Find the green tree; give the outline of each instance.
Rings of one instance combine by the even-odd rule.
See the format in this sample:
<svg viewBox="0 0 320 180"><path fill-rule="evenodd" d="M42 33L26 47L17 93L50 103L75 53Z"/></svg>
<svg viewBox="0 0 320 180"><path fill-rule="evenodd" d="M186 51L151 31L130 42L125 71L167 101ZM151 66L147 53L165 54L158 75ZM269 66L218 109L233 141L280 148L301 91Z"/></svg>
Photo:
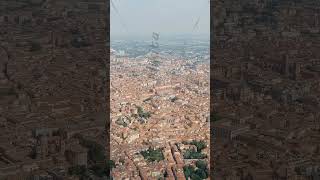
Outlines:
<svg viewBox="0 0 320 180"><path fill-rule="evenodd" d="M151 116L150 112L145 112L143 108L139 106L137 108L138 112L138 116L142 118L148 119L150 116L151 118Z"/></svg>
<svg viewBox="0 0 320 180"><path fill-rule="evenodd" d="M195 172L196 175L202 179L206 179L208 176L205 170L198 168Z"/></svg>
<svg viewBox="0 0 320 180"><path fill-rule="evenodd" d="M204 170L207 169L207 163L205 161L201 160L197 161L196 162L196 167L197 167Z"/></svg>
<svg viewBox="0 0 320 180"><path fill-rule="evenodd" d="M197 147L197 151L199 152L203 149L206 148L206 143L204 141L200 140L202 141L198 141L194 140L189 144L194 145Z"/></svg>
<svg viewBox="0 0 320 180"><path fill-rule="evenodd" d="M186 178L191 177L191 175L192 175L194 171L194 167L189 165L188 166L184 166L183 168L184 172L184 174Z"/></svg>
<svg viewBox="0 0 320 180"><path fill-rule="evenodd" d="M145 159L150 162L155 161L159 161L164 160L164 157L162 152L161 149L155 149L149 148L148 150L144 151L142 151L140 152L144 158Z"/></svg>
<svg viewBox="0 0 320 180"><path fill-rule="evenodd" d="M192 149L188 149L184 154L184 158L187 159L203 159L207 157L206 155L200 152L198 152Z"/></svg>
<svg viewBox="0 0 320 180"><path fill-rule="evenodd" d="M193 173L191 176L191 179L194 180L204 180L202 178L197 175L198 174Z"/></svg>

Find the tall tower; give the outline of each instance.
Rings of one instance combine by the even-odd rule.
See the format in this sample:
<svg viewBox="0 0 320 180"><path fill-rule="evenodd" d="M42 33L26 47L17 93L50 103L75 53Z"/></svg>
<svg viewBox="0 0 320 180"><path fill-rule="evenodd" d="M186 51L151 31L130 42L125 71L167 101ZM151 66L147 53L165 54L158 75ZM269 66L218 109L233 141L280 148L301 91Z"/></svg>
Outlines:
<svg viewBox="0 0 320 180"><path fill-rule="evenodd" d="M314 15L315 22L314 23L316 29L319 25L318 14L316 12Z"/></svg>
<svg viewBox="0 0 320 180"><path fill-rule="evenodd" d="M301 64L296 62L294 65L294 79L296 80L300 79L301 75Z"/></svg>
<svg viewBox="0 0 320 180"><path fill-rule="evenodd" d="M38 137L38 141L36 149L37 158L38 157L41 159L45 159L47 157L48 153L48 144L47 137L48 136L44 135L40 137Z"/></svg>
<svg viewBox="0 0 320 180"><path fill-rule="evenodd" d="M285 67L283 68L285 68L285 72L284 72L286 77L289 77L290 75L290 62L288 52L285 52L287 53L283 56L284 58Z"/></svg>

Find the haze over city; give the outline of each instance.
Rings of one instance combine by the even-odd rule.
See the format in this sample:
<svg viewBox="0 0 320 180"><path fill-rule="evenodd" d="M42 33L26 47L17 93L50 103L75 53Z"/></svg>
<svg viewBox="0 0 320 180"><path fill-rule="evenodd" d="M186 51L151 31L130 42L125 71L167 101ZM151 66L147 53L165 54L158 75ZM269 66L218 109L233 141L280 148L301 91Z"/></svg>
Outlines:
<svg viewBox="0 0 320 180"><path fill-rule="evenodd" d="M125 0L112 0L111 6L110 79L112 83L110 89L111 129L110 134L111 160L117 165L112 170L112 177L119 179L127 178L140 180L153 179L172 179L183 180L191 178L204 179L209 179L209 109L209 47L210 33L209 4L207 0L152 0L129 1Z"/></svg>
<svg viewBox="0 0 320 180"><path fill-rule="evenodd" d="M162 37L177 35L200 35L209 37L210 25L209 2L206 0L196 0L196 4L194 0L178 0L174 1L168 0L152 0L154 1L146 0L133 1L123 0L113 0L111 5L111 38L126 37L136 37L143 38L151 36L153 32L161 33Z"/></svg>

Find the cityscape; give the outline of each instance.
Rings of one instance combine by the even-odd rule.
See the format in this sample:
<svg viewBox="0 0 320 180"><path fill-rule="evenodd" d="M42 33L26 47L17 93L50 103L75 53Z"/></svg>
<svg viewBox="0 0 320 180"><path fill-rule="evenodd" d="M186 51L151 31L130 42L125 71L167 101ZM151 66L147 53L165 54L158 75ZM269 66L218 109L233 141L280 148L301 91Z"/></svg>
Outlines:
<svg viewBox="0 0 320 180"><path fill-rule="evenodd" d="M212 95L211 106L211 143L212 175L213 179L227 179L278 180L282 179L295 180L320 179L320 158L319 148L320 132L319 105L319 37L319 1L305 1L271 0L255 1L245 0L239 1L223 0L213 0L211 4L213 16L213 35L211 39L212 46L211 77L211 91Z"/></svg>
<svg viewBox="0 0 320 180"><path fill-rule="evenodd" d="M209 59L209 40L198 39L195 44L189 39L185 40L189 43L187 50L179 40L174 39L166 44L160 44L157 50L150 49L151 41L148 48L148 42L136 42L116 41L115 45L111 44L111 69L110 73L111 83L111 146L111 158L117 166L112 170L112 177L119 179L127 178L134 179L189 179L209 179L209 158L210 154L209 141L210 134L209 123ZM137 55L137 51L142 52Z"/></svg>
<svg viewBox="0 0 320 180"><path fill-rule="evenodd" d="M106 7L106 2L97 0L93 2L56 0L50 1L34 0L30 1L18 0L1 0L0 5L0 139L0 180L69 180L92 179L98 180L108 176L109 166L107 159L106 140L107 135L105 125L107 120L106 91L106 60L105 45L107 41L106 20L106 9L100 7Z"/></svg>
<svg viewBox="0 0 320 180"><path fill-rule="evenodd" d="M320 0L161 0L106 0L0 0L0 180L223 180L320 180Z"/></svg>

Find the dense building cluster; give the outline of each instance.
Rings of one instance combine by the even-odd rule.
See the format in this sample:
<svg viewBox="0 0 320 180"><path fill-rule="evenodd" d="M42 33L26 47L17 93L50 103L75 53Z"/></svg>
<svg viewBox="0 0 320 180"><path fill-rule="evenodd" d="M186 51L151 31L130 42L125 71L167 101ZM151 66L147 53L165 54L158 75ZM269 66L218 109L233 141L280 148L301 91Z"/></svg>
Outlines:
<svg viewBox="0 0 320 180"><path fill-rule="evenodd" d="M207 179L209 174L208 166L209 154L209 69L208 62L196 62L198 59L185 59L181 57L171 56L164 53L152 53L134 58L120 56L115 50L111 50L111 125L111 158L115 163L115 167L112 172L112 176L116 179L140 179L144 180L151 179L187 179L186 176L201 179ZM196 164L205 164L200 168L196 168Z"/></svg>
<svg viewBox="0 0 320 180"><path fill-rule="evenodd" d="M3 0L0 5L0 91L0 179L78 179L78 173L70 170L79 167L90 168L95 164L94 157L89 156L93 150L100 149L99 153L105 153L105 135L106 109L105 105L106 67L106 46L106 14L105 1L78 1L74 0L68 1L32 0L28 1L20 0ZM85 174L94 178L98 174L94 172Z"/></svg>
<svg viewBox="0 0 320 180"><path fill-rule="evenodd" d="M274 179L319 179L320 175L319 167L320 159L319 153L320 127L319 112L319 64L320 60L319 47L319 1L297 1L275 0L253 1L227 1L213 0L214 25L213 50L212 54L214 61L212 62L211 87L213 97L212 106L211 123L212 158L214 162L213 174L215 179Z"/></svg>

